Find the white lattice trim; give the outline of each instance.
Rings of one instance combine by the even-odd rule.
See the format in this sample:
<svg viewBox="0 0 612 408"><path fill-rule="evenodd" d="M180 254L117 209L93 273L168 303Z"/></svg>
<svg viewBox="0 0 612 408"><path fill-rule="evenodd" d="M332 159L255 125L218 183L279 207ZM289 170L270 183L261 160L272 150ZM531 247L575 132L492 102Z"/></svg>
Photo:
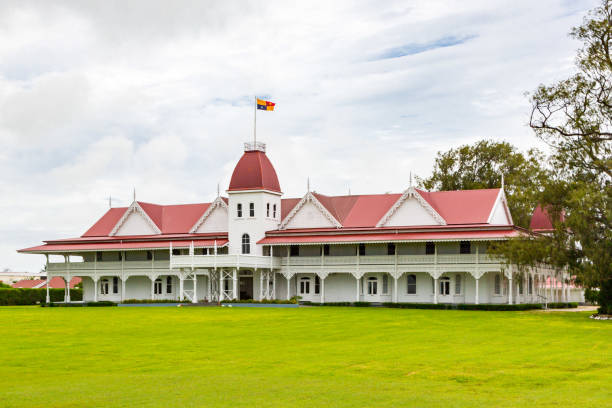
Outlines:
<svg viewBox="0 0 612 408"><path fill-rule="evenodd" d="M336 228L341 228L342 224L329 212L311 192L308 192L283 220L278 229L286 229L286 227L289 222L299 211L306 203L310 202L314 204L329 221L333 223Z"/></svg>
<svg viewBox="0 0 612 408"><path fill-rule="evenodd" d="M194 234L198 229L210 215L215 209L219 207L227 209L228 206L223 199L219 196L214 200L203 214L194 225L189 232Z"/></svg>
<svg viewBox="0 0 612 408"><path fill-rule="evenodd" d="M128 208L112 230L109 235L114 236L132 213L137 213L141 215L145 220L152 228L156 234L161 234L161 231L148 215L142 208L135 200Z"/></svg>
<svg viewBox="0 0 612 408"><path fill-rule="evenodd" d="M401 206L407 199L411 198L415 198L420 205L430 214L439 225L446 225L446 222L440 215L419 193L414 187L409 187L389 210L381 219L376 226L381 227L385 225L393 215Z"/></svg>

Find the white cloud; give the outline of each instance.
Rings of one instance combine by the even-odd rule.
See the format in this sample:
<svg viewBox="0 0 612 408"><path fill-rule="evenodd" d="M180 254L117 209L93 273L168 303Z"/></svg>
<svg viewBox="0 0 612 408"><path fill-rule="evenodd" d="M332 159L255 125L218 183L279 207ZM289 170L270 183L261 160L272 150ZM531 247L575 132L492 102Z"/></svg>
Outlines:
<svg viewBox="0 0 612 408"><path fill-rule="evenodd" d="M244 140L252 138L253 94L269 97L277 103L276 112L258 114L258 138L265 141L287 197L303 195L308 175L315 189L328 194L369 193L404 190L410 170L424 177L430 172L436 151L484 138L505 139L523 148L539 144L525 125L529 106L523 93L570 73L577 44L566 36L570 26L580 23L585 11L598 3L594 0L567 2L562 0L528 1L442 1L226 2L185 1L179 5L165 1L83 2L69 1L3 2L0 6L0 154L3 170L0 179L0 268L38 270L41 258L15 254L15 250L47 239L79 235L105 211L109 193L127 205L135 186L139 200L164 203L208 201L214 197L218 181L225 189Z"/></svg>

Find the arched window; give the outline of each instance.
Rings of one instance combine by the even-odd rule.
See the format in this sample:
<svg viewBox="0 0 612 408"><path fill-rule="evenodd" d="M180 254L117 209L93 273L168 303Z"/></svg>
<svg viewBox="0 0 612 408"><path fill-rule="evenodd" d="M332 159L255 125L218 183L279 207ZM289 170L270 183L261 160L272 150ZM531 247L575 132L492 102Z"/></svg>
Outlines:
<svg viewBox="0 0 612 408"><path fill-rule="evenodd" d="M105 295L107 295L109 292L109 283L108 279L103 279L101 280L100 289L100 294Z"/></svg>
<svg viewBox="0 0 612 408"><path fill-rule="evenodd" d="M368 295L376 295L377 293L377 281L378 281L376 277L369 277L368 280L367 285L368 283Z"/></svg>
<svg viewBox="0 0 612 408"><path fill-rule="evenodd" d="M166 281L166 293L168 293L168 294L172 293L172 278L171 276L167 276Z"/></svg>
<svg viewBox="0 0 612 408"><path fill-rule="evenodd" d="M450 278L446 277L442 277L444 278L440 278L440 289L439 294L442 295L449 295L450 293Z"/></svg>
<svg viewBox="0 0 612 408"><path fill-rule="evenodd" d="M494 279L494 294L496 295L500 295L501 293L501 278L500 274L495 274Z"/></svg>
<svg viewBox="0 0 612 408"><path fill-rule="evenodd" d="M407 275L407 294L416 294L417 286L416 279L416 275L414 274L411 274Z"/></svg>
<svg viewBox="0 0 612 408"><path fill-rule="evenodd" d="M157 278L154 283L154 294L162 294L162 282L161 278Z"/></svg>
<svg viewBox="0 0 612 408"><path fill-rule="evenodd" d="M455 277L455 295L460 295L461 293L461 287L462 279L461 275L457 274Z"/></svg>
<svg viewBox="0 0 612 408"><path fill-rule="evenodd" d="M242 237L242 254L250 254L250 238L248 234L243 234Z"/></svg>

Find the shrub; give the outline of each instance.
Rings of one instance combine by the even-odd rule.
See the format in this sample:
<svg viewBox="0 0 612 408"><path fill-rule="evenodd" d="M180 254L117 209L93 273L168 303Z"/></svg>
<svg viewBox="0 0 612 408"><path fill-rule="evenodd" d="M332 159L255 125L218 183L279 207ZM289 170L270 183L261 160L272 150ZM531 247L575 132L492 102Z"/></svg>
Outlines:
<svg viewBox="0 0 612 408"><path fill-rule="evenodd" d="M162 303L190 303L190 301L186 300L182 301L171 299L164 299L166 300L158 299L153 300L149 299L127 299L122 301L119 303L126 304L141 304Z"/></svg>
<svg viewBox="0 0 612 408"><path fill-rule="evenodd" d="M553 303L548 303L546 307L554 309L563 308L577 308L579 303L575 302L551 302Z"/></svg>
<svg viewBox="0 0 612 408"><path fill-rule="evenodd" d="M116 306L117 304L113 302L109 301L100 301L96 302L90 302L68 303L54 303L52 302L47 304L42 302L41 307L97 307Z"/></svg>
<svg viewBox="0 0 612 408"><path fill-rule="evenodd" d="M392 303L388 302L383 304L384 306L392 308L426 309L447 310L477 310L500 311L507 311L526 310L541 309L543 305L539 304L477 304L439 304L417 303Z"/></svg>
<svg viewBox="0 0 612 408"><path fill-rule="evenodd" d="M46 302L46 288L39 288L35 289L27 288L0 288L0 306L13 305L33 305ZM64 289L49 289L50 297L51 302L62 302L64 299ZM82 300L83 289L70 289L71 300L78 301Z"/></svg>
<svg viewBox="0 0 612 408"><path fill-rule="evenodd" d="M297 300L293 298L289 300L266 300L268 299L260 300L255 300L251 299L243 300L238 300L234 299L230 300L226 299L221 302L222 303L244 303L267 304L296 304Z"/></svg>
<svg viewBox="0 0 612 408"><path fill-rule="evenodd" d="M360 301L358 302L353 302L352 305L356 307L370 307L371 305L371 303L369 302Z"/></svg>

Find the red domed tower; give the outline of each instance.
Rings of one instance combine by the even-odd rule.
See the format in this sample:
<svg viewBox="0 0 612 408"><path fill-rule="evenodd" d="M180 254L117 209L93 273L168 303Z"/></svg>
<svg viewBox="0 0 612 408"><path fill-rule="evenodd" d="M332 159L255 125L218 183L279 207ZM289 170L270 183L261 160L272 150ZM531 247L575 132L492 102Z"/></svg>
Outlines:
<svg viewBox="0 0 612 408"><path fill-rule="evenodd" d="M266 155L264 142L250 142L244 144L244 153L234 169L228 190L229 202L229 224L228 228L229 242L229 253L235 253L257 255L262 255L262 248L255 243L263 238L268 230L277 229L280 222L281 189L275 169Z"/></svg>

